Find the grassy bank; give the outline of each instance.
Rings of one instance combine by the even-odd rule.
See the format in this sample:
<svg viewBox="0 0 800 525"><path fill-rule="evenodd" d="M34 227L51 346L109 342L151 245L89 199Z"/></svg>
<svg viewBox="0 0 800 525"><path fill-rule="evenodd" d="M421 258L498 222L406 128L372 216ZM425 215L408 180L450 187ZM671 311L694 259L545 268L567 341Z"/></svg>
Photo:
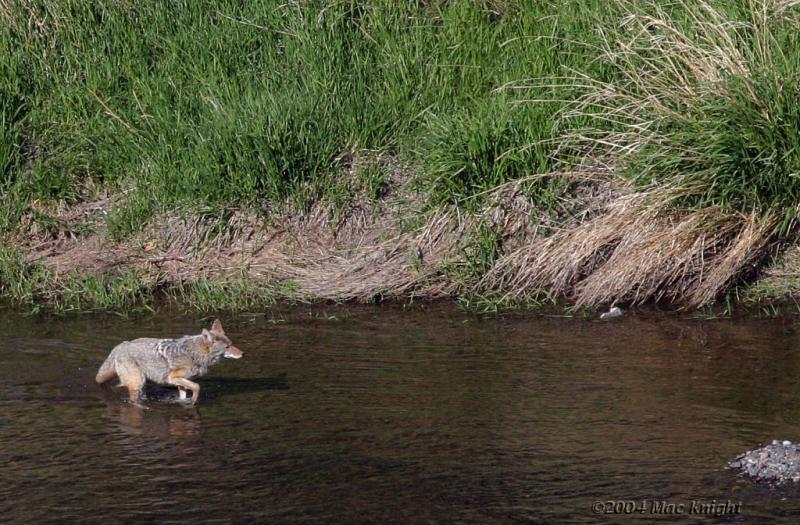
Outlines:
<svg viewBox="0 0 800 525"><path fill-rule="evenodd" d="M528 173L548 171L552 164L549 147L538 143L552 138L557 104L517 104L528 95L498 88L523 78L562 75L570 68L583 68L591 58L582 44L604 11L601 2L544 2L524 8L511 2L375 2L154 2L145 7L131 2L76 2L6 3L0 51L0 114L4 123L3 183L24 201L32 198L77 201L93 197L98 188L133 189L127 204L109 219L118 238L142 228L151 212L186 203L205 206L260 205L293 197L301 203L337 194L335 177L359 150L389 152L412 162L421 183L434 202L451 202ZM536 97L557 99L565 93L549 90ZM6 211L8 221L18 219L21 208Z"/></svg>
<svg viewBox="0 0 800 525"><path fill-rule="evenodd" d="M300 300L369 300L454 297L481 308L566 299L579 307L663 300L679 306L703 306L750 282L796 237L800 139L798 13L792 2L743 0L732 3L458 1L230 2L0 2L0 237L0 291L18 304L67 310L127 308L165 296L204 308L259 308L282 296Z"/></svg>

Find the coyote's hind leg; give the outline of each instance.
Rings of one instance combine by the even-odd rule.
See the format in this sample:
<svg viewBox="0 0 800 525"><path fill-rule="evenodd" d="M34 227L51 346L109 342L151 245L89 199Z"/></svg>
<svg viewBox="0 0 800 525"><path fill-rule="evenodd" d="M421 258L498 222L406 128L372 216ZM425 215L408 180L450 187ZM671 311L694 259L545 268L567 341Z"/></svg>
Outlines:
<svg viewBox="0 0 800 525"><path fill-rule="evenodd" d="M122 365L118 371L121 385L127 388L130 402L137 405L140 405L142 398L142 392L146 380L144 374L136 367Z"/></svg>

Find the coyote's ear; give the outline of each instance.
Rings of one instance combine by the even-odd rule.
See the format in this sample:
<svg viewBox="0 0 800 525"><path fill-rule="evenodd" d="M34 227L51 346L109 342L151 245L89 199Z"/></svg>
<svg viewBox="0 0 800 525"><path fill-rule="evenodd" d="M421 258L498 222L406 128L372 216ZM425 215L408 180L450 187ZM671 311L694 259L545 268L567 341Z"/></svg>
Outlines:
<svg viewBox="0 0 800 525"><path fill-rule="evenodd" d="M213 343L215 339L214 334L205 329L202 330L202 334L205 343L209 344Z"/></svg>
<svg viewBox="0 0 800 525"><path fill-rule="evenodd" d="M224 334L224 331L221 323L219 319L215 319L215 320L212 324L212 326L211 331L217 334Z"/></svg>

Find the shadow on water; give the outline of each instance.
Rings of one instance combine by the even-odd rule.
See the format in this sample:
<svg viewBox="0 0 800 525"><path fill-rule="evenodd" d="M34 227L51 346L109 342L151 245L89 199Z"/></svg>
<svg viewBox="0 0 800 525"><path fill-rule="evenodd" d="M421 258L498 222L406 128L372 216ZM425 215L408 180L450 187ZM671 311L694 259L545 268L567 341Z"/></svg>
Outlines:
<svg viewBox="0 0 800 525"><path fill-rule="evenodd" d="M800 358L796 320L701 321L645 313L608 322L523 317L483 319L439 309L405 312L377 308L352 311L335 321L298 316L278 325L251 320L226 322L227 332L245 352L244 360L220 363L200 382L202 395L196 408L177 402L174 387L148 386L146 409L126 402L124 389L96 386L93 376L110 349L121 340L144 336L176 336L200 331L202 320L158 316L144 320L1 318L0 327L0 443L0 517L11 523L171 521L185 523L597 523L642 522L641 516L595 515L590 507L594 501L663 501L688 505L693 501L742 500L742 516L703 516L703 523L795 523L800 507L797 488L755 485L724 468L730 457L774 438L800 440ZM647 523L697 523L697 515L647 515Z"/></svg>
<svg viewBox="0 0 800 525"><path fill-rule="evenodd" d="M205 377L196 380L202 384L200 400L198 406L213 402L225 396L253 393L274 390L286 390L290 388L287 382L287 374L283 373L274 377L256 378L237 378ZM183 405L187 403L179 399L176 388L172 386L147 383L143 397L149 402L178 404ZM112 398L116 400L125 399L127 393L117 385L105 386L100 389L104 392L104 397L108 399Z"/></svg>
<svg viewBox="0 0 800 525"><path fill-rule="evenodd" d="M273 377L257 378L236 378L206 377L202 379L204 389L201 397L204 399L207 395L209 399L215 399L221 396L254 393L275 390L289 390L289 386L286 372Z"/></svg>

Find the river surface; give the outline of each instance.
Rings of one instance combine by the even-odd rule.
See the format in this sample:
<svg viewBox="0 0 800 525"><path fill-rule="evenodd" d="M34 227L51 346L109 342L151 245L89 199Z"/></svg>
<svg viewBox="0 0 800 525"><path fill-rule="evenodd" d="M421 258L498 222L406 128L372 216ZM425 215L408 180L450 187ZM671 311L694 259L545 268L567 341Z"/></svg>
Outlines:
<svg viewBox="0 0 800 525"><path fill-rule="evenodd" d="M125 402L124 390L96 386L93 376L111 348L121 341L142 337L174 337L198 332L212 320L164 314L138 319L107 317L39 318L2 313L0 332L0 523L477 523L797 523L800 519L800 495L794 485L776 488L755 484L725 468L731 457L776 438L800 441L800 323L796 320L700 320L647 312L610 321L520 316L481 318L441 306L412 310L375 306L366 308L296 309L222 320L229 337L246 353L241 361L224 360L199 381L203 389L196 410L177 403L171 387L148 387L147 411ZM699 505L730 502L740 507L723 515L698 512Z"/></svg>

